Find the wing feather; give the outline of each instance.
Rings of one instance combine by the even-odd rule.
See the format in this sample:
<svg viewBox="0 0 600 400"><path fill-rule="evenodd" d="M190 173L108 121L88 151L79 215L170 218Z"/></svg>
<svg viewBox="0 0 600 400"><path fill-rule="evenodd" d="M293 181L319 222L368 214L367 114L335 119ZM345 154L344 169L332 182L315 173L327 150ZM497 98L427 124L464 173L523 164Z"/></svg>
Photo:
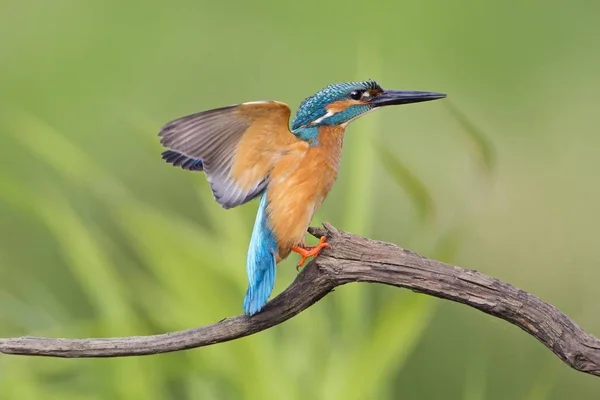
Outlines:
<svg viewBox="0 0 600 400"><path fill-rule="evenodd" d="M171 150L168 150L162 153L162 157L166 162L170 163L174 166L178 166L184 169L192 171L203 171L203 166L202 161L182 154Z"/></svg>
<svg viewBox="0 0 600 400"><path fill-rule="evenodd" d="M167 161L182 167L196 166L196 170L203 170L210 184L215 200L225 208L230 208L245 203L263 192L268 182L268 175L282 147L296 139L288 127L290 112L289 107L283 103L270 101L245 103L192 114L167 123L160 131L161 144L171 151L168 158L163 156ZM196 160L195 164L188 159Z"/></svg>

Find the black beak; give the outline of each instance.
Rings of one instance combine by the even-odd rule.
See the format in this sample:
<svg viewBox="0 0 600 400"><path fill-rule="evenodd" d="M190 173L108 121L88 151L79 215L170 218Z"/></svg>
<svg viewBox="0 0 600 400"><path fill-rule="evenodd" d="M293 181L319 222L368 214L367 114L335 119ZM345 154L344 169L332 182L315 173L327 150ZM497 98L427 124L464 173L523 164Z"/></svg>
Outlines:
<svg viewBox="0 0 600 400"><path fill-rule="evenodd" d="M386 90L374 97L371 103L374 107L379 107L383 106L404 104L428 101L445 98L446 94L431 92L409 91L404 91Z"/></svg>

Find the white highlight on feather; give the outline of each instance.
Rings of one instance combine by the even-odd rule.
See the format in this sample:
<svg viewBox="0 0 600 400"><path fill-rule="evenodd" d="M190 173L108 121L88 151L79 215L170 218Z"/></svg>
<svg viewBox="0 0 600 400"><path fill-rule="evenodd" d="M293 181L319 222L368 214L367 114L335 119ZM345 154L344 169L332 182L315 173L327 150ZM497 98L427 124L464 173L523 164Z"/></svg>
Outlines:
<svg viewBox="0 0 600 400"><path fill-rule="evenodd" d="M243 105L247 105L258 104L270 103L273 101L253 101L249 102L245 102L241 104Z"/></svg>
<svg viewBox="0 0 600 400"><path fill-rule="evenodd" d="M328 111L326 114L319 118L311 122L311 124L315 124L319 123L324 120L324 119L334 115L335 113L331 111Z"/></svg>
<svg viewBox="0 0 600 400"><path fill-rule="evenodd" d="M271 103L281 105L288 107L286 103L278 101L272 100L265 100L261 101L253 101L241 103L241 105L249 105L266 104Z"/></svg>

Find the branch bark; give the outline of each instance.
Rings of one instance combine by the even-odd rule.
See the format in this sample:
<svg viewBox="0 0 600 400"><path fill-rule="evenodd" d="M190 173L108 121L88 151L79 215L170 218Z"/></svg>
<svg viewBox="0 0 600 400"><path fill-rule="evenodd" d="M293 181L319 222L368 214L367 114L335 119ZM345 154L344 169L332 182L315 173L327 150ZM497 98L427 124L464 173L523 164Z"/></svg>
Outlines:
<svg viewBox="0 0 600 400"><path fill-rule="evenodd" d="M337 286L353 282L366 282L386 284L465 304L516 325L537 339L568 365L578 371L600 376L600 340L585 332L572 320L553 306L522 290L476 271L464 269L426 258L392 244L381 242L340 231L326 223L324 228L310 228L310 232L317 237L327 236L332 248L324 250L322 254L305 267L294 282L284 292L268 303L264 310L251 318L240 316L225 319L217 323L188 330L158 335L100 339L69 339L26 337L0 339L0 353L74 358L81 357L115 357L156 354L200 347L233 340L262 331L288 320L321 299Z"/></svg>

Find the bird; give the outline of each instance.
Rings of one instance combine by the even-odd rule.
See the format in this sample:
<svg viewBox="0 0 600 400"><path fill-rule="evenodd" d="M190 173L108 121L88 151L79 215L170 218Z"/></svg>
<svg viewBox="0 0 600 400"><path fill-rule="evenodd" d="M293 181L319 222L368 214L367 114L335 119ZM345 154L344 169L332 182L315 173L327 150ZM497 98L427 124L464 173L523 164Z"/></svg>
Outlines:
<svg viewBox="0 0 600 400"><path fill-rule="evenodd" d="M330 246L322 236L316 246L306 246L305 236L311 220L331 189L337 177L345 130L352 121L380 107L428 101L445 98L445 94L434 92L395 90L384 90L374 79L364 81L330 84L302 101L290 126L291 109L287 104L277 101L252 101L199 112L176 119L164 125L159 132L160 143L166 149L161 156L166 162L188 171L204 173L217 203L226 209L239 206L257 198L259 203L247 253L246 267L248 286L243 303L244 314L251 316L262 310L272 293L275 281L277 264L294 252L301 256L297 269L310 257L316 257L324 249Z"/></svg>

